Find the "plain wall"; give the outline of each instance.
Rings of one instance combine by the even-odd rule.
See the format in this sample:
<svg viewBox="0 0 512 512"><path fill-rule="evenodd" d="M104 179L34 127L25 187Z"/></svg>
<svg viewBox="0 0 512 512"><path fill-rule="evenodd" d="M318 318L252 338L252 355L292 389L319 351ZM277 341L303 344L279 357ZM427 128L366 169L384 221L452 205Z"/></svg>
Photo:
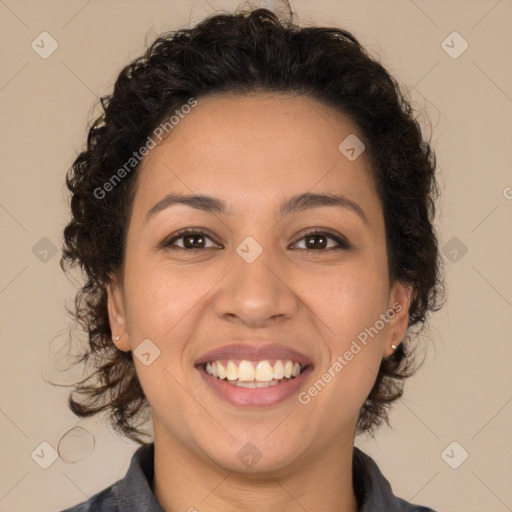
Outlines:
<svg viewBox="0 0 512 512"><path fill-rule="evenodd" d="M391 429L382 427L375 440L360 438L356 443L375 459L398 496L448 512L506 511L512 508L512 447L510 439L512 424L512 335L512 279L509 267L512 260L512 143L512 1L469 1L295 0L292 5L300 23L336 26L348 29L408 88L415 106L426 111L431 120L443 191L438 207L437 223L446 260L447 304L431 320L426 343L429 349L426 360L418 374L407 382L403 399L392 406ZM74 288L59 268L61 234L68 217L64 176L85 141L86 129L98 97L109 93L121 68L143 51L146 36L149 43L161 32L194 24L216 9L234 9L239 2L157 0L143 1L7 0L0 2L0 55L1 163L0 216L2 247L0 254L1 367L0 376L0 512L53 512L80 502L123 476L137 445L114 434L100 418L80 421L68 410L66 402L69 389L52 387L45 379L66 380L58 371L50 349L65 345L69 321L63 305L73 303ZM62 436L78 424L94 436L95 446L90 456L72 464L59 458L44 470L30 456L43 441L56 449ZM44 60L30 45L45 30L59 43L56 51ZM470 44L458 58L451 57L441 44L455 30ZM447 463L460 460L463 449L470 454L456 470ZM447 39L452 52L461 49L462 39Z"/></svg>

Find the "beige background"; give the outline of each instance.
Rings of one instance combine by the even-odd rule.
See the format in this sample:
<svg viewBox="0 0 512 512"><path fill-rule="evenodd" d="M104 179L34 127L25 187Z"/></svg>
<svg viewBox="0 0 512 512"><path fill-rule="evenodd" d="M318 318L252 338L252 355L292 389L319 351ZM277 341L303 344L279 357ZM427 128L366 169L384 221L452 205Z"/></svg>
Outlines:
<svg viewBox="0 0 512 512"><path fill-rule="evenodd" d="M431 119L444 190L437 219L447 260L448 303L431 321L431 347L420 373L407 383L405 397L392 408L392 429L383 428L375 440L358 439L357 443L375 458L397 494L416 503L429 505L441 512L512 511L512 371L512 278L509 267L512 256L511 226L512 216L511 130L512 116L512 0L468 1L296 0L293 4L300 22L339 26L351 30L404 83L409 85L415 106L425 108ZM66 407L67 389L50 386L44 379L64 380L49 349L64 345L69 324L63 305L73 299L73 288L59 269L60 251L44 253L52 244L60 249L61 231L68 217L63 176L85 140L86 126L98 96L109 93L120 69L143 51L146 35L150 43L159 32L193 24L219 8L232 9L239 3L219 0L200 1L56 1L0 0L0 53L1 162L0 217L2 240L0 263L1 356L0 361L0 512L53 512L82 501L124 475L136 445L113 434L100 419L79 421ZM94 436L95 446L90 456L71 464L59 458L45 470L30 457L43 441L56 449L62 436L78 424ZM467 50L455 60L440 45L455 30L470 44ZM30 46L46 30L59 43L56 51L44 60ZM460 460L465 449L470 457L456 469L448 466ZM443 452L454 441L458 442L453 451ZM461 40L454 40L453 47L460 50Z"/></svg>

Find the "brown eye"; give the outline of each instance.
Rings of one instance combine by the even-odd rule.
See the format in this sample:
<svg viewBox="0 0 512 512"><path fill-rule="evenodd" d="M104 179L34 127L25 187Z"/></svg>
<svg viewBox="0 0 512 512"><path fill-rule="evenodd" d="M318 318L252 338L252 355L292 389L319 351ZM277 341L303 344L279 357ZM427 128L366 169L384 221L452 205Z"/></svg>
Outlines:
<svg viewBox="0 0 512 512"><path fill-rule="evenodd" d="M313 231L305 234L296 242L291 246L301 250L319 252L324 252L331 250L343 249L347 250L352 247L345 238L326 231ZM213 241L211 237L204 232L199 230L193 230L187 229L173 235L160 244L160 248L171 250L183 250L190 251L220 247ZM304 247L296 247L304 241ZM209 241L211 244L207 245Z"/></svg>
<svg viewBox="0 0 512 512"><path fill-rule="evenodd" d="M186 230L178 233L167 239L161 244L161 248L173 250L174 249L191 250L212 248L217 246L210 237L201 231ZM209 240L213 245L208 246L206 245Z"/></svg>
<svg viewBox="0 0 512 512"><path fill-rule="evenodd" d="M315 231L304 234L294 245L295 246L305 240L305 247L299 248L308 251L314 251L325 252L325 250L340 249L349 249L351 246L344 238L325 231Z"/></svg>

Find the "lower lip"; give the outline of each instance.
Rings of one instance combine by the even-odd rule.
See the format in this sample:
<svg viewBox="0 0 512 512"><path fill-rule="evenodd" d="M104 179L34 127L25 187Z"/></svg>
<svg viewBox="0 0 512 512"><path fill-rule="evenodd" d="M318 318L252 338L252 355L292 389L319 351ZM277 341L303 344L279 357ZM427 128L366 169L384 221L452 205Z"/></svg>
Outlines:
<svg viewBox="0 0 512 512"><path fill-rule="evenodd" d="M246 388L240 387L230 384L225 380L221 380L208 374L201 364L197 369L205 383L213 390L215 394L226 401L236 406L243 407L262 407L271 406L282 402L298 392L299 388L307 377L312 371L313 367L308 365L301 374L289 381L262 388Z"/></svg>

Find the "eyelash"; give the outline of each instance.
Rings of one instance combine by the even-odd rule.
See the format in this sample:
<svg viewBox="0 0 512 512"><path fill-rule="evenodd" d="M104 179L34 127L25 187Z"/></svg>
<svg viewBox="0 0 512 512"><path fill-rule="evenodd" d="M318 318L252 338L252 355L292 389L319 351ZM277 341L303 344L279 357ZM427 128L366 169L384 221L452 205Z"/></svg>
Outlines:
<svg viewBox="0 0 512 512"><path fill-rule="evenodd" d="M202 235L208 238L213 242L216 243L207 232L199 228L195 229L187 228L176 233L159 244L159 248L169 250L181 250L191 252L201 250L211 249L213 247L197 248L191 248L179 247L172 245L177 241L184 238L186 236ZM322 235L335 241L339 246L323 249L299 249L308 253L313 252L325 252L333 250L348 250L352 247L347 240L340 236L325 230L313 229L303 234L292 245L294 245L301 241L305 238L313 236L318 236Z"/></svg>

